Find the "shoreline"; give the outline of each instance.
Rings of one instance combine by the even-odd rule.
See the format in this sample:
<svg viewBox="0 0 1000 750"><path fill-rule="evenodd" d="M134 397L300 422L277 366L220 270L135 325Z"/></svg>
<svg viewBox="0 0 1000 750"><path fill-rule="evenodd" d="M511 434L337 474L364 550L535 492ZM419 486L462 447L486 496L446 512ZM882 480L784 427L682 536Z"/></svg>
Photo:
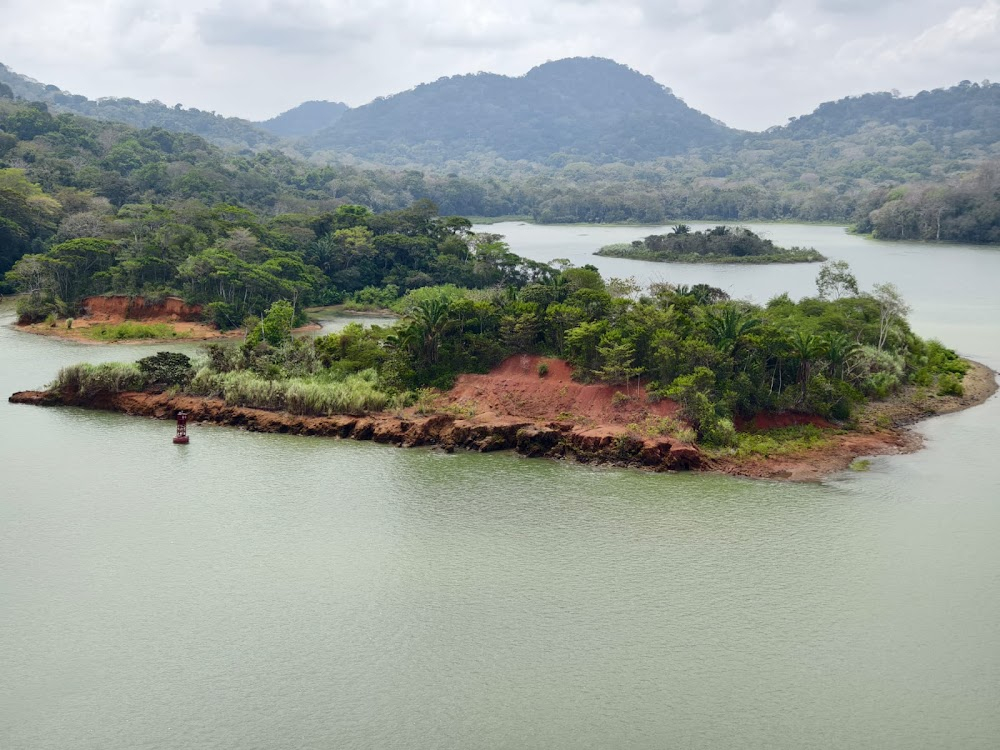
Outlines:
<svg viewBox="0 0 1000 750"><path fill-rule="evenodd" d="M108 321L91 321L87 324L72 328L66 328L65 319L61 319L62 325L51 326L43 323L29 324L9 323L7 327L17 332L53 338L86 345L106 346L125 345L155 345L237 340L245 336L244 330L240 328L224 331L202 324L178 324L193 326L182 334L174 337L133 338L106 340L92 339L85 334L87 328L105 323ZM322 330L322 324L311 321L305 325L292 330L291 334L304 334ZM177 329L177 322L156 320L151 322L168 325ZM88 322L83 319L73 319L82 323Z"/></svg>
<svg viewBox="0 0 1000 750"><path fill-rule="evenodd" d="M819 445L796 452L743 456L711 450L667 436L642 438L615 424L581 424L502 414L466 417L450 413L417 414L411 409L395 413L382 412L363 415L302 416L287 412L232 406L217 398L145 392L126 392L85 398L46 391L22 391L9 396L10 403L46 406L76 406L170 421L178 410L188 411L190 423L237 427L250 431L367 440L404 447L436 446L448 452L458 449L486 452L510 449L524 456L574 460L580 463L628 467L661 472L687 470L721 473L742 477L790 481L818 481L848 468L858 458L915 452L923 446L923 438L909 427L931 417L961 411L984 403L998 391L996 371L972 361L964 382L966 393L961 397L935 397L913 387L891 401L875 403L859 417L857 430L833 430Z"/></svg>

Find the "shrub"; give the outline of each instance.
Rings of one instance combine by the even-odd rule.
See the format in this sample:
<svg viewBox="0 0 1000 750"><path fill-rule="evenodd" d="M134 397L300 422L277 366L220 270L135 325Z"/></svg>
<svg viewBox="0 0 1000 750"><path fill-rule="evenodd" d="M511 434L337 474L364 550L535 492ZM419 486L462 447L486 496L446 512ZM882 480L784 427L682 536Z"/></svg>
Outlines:
<svg viewBox="0 0 1000 750"><path fill-rule="evenodd" d="M940 376L938 383L938 396L955 396L962 397L964 394L964 388L960 380L953 374L947 373Z"/></svg>
<svg viewBox="0 0 1000 750"><path fill-rule="evenodd" d="M284 382L264 379L249 371L238 371L228 373L220 378L222 387L222 395L227 404L238 406L279 410L284 408L286 386Z"/></svg>
<svg viewBox="0 0 1000 750"><path fill-rule="evenodd" d="M103 341L112 341L146 339L157 339L186 338L189 334L176 332L171 326L163 323L148 324L131 321L126 321L119 324L99 324L86 329L86 335L90 338Z"/></svg>
<svg viewBox="0 0 1000 750"><path fill-rule="evenodd" d="M125 363L111 362L96 365L86 364L79 364L62 368L51 388L87 397L108 393L117 393L127 391L138 391L144 389L147 383L146 377L136 363Z"/></svg>
<svg viewBox="0 0 1000 750"><path fill-rule="evenodd" d="M544 378L548 374L549 370L547 363L543 362L539 362L537 369L538 375L540 378Z"/></svg>
<svg viewBox="0 0 1000 750"><path fill-rule="evenodd" d="M156 383L164 385L180 385L186 383L191 378L191 360L186 354L160 351L151 356L140 359L136 364L146 377L149 383Z"/></svg>
<svg viewBox="0 0 1000 750"><path fill-rule="evenodd" d="M44 320L57 309L57 303L44 299L40 295L34 294L19 298L16 305L16 311L19 324L30 324L40 322Z"/></svg>

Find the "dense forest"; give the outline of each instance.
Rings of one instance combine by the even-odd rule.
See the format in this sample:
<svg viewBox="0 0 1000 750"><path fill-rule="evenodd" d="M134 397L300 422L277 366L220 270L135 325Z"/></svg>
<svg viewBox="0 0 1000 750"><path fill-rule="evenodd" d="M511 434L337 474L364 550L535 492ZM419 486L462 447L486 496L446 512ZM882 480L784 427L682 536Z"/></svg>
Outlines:
<svg viewBox="0 0 1000 750"><path fill-rule="evenodd" d="M339 102L319 101L309 101L301 104L268 120L256 123L258 127L283 138L293 138L309 135L332 125L349 109L348 105Z"/></svg>
<svg viewBox="0 0 1000 750"><path fill-rule="evenodd" d="M669 234L651 235L631 243L620 243L602 247L595 255L662 262L707 263L784 263L819 262L827 259L814 249L798 248L783 248L743 227L731 227L720 225L707 230L692 232L687 224L677 224Z"/></svg>
<svg viewBox="0 0 1000 750"><path fill-rule="evenodd" d="M556 166L575 161L606 163L625 160L644 161L683 153L694 147L722 145L737 132L691 108L651 78L605 58L576 58L545 63L517 78L485 73L444 78L348 111L334 125L302 141L299 147L306 153L325 152L346 153L381 164L441 164L486 156L512 162L522 160Z"/></svg>
<svg viewBox="0 0 1000 750"><path fill-rule="evenodd" d="M605 281L595 269L535 267L507 278L502 286L476 290L447 286L412 290L398 303L405 316L392 327L350 325L345 331L309 340L290 337L295 310L289 301L276 301L259 322L252 323L243 346L210 346L205 357L193 364L179 354L168 360L65 368L55 383L57 389L92 396L104 390L136 390L155 383L195 394L221 397L231 404L292 411L301 414L357 413L422 403L425 386L448 387L457 373L485 371L513 353L534 352L566 358L582 381L600 380L618 387L618 402L637 397L639 382L652 397L677 400L685 423L657 424L654 429L682 433L692 428L701 442L724 446L738 442L734 421L765 411L796 410L847 421L866 400L885 398L906 384L922 385L943 394L961 394L965 363L939 344L918 339L906 324L907 307L891 284L879 285L862 294L848 268L841 264L828 266L818 279L818 296L793 302L784 294L761 306L730 300L723 291L707 286L655 285L646 296L622 281Z"/></svg>
<svg viewBox="0 0 1000 750"><path fill-rule="evenodd" d="M72 113L92 118L127 124L139 128L159 127L171 131L201 135L218 145L238 149L255 149L274 147L279 139L266 130L257 127L249 121L233 117L226 117L194 108L185 108L179 104L170 106L158 101L143 102L127 97L105 97L95 100L61 90L58 86L41 83L12 71L0 62L0 85L8 87L14 95L26 101L45 102L56 112Z"/></svg>
<svg viewBox="0 0 1000 750"><path fill-rule="evenodd" d="M252 176L264 185L271 199L228 195L224 199L269 211L301 211L316 201L360 203L376 211L400 209L419 199L432 199L446 215L527 217L540 222L607 222L664 223L685 219L736 222L752 220L796 220L852 223L883 238L937 238L973 242L994 241L999 198L988 177L1000 161L1000 84L966 82L905 98L889 93L844 98L761 134L734 131L689 108L651 78L608 60L574 59L544 64L520 78L484 75L450 77L351 111L334 103L311 102L258 126L205 113L122 99L82 103L75 96L0 68L10 95L47 101L53 113L69 111L68 100L89 116L135 123L173 132L198 132L214 143L241 150L243 164L202 144L197 147L211 162L228 164L225 170L210 169L212 184L205 194ZM336 151L314 150L313 137L280 139L263 126L289 136L318 126L327 117L330 121L320 140L344 129ZM423 122L441 138L415 141L413 122ZM19 127L0 136L9 151L11 134L23 141L34 137ZM205 158L188 159L194 170L175 164L174 171L204 170ZM101 127L105 139L115 137L116 125ZM190 183L177 192L170 183L167 194L193 192ZM24 159L7 159L7 166L24 167ZM400 165L390 172L379 160ZM986 179L967 177L978 168ZM358 151L347 141L358 138Z"/></svg>

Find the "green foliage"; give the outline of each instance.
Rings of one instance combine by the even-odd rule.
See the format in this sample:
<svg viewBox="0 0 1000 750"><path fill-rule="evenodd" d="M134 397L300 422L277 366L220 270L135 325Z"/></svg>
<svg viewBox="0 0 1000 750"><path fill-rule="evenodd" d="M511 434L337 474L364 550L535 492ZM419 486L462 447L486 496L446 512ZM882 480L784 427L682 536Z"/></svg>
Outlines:
<svg viewBox="0 0 1000 750"><path fill-rule="evenodd" d="M169 325L161 323L143 323L132 321L125 321L118 324L98 324L85 329L86 336L97 341L114 341L152 339L186 338L188 334L177 331Z"/></svg>
<svg viewBox="0 0 1000 750"><path fill-rule="evenodd" d="M220 396L230 405L273 410L286 410L292 413L313 416L322 416L334 414L359 414L382 410L389 402L389 395L378 387L378 379L374 370L366 370L337 381L325 381L305 378L269 379L247 370L216 373L206 366L196 374L189 387L190 391L199 395Z"/></svg>
<svg viewBox="0 0 1000 750"><path fill-rule="evenodd" d="M141 391L146 387L147 377L137 364L112 362L95 365L89 364L76 364L61 369L50 388L84 398L130 391Z"/></svg>
<svg viewBox="0 0 1000 750"><path fill-rule="evenodd" d="M941 375L938 381L938 396L955 396L962 397L964 394L964 388L961 382L961 379L949 373Z"/></svg>
<svg viewBox="0 0 1000 750"><path fill-rule="evenodd" d="M538 365L537 369L538 377L543 378L548 374L549 370L548 364L544 362L540 362Z"/></svg>
<svg viewBox="0 0 1000 750"><path fill-rule="evenodd" d="M744 457L757 455L766 457L796 453L820 446L829 440L822 430L810 424L760 431L738 432L735 441L735 451L737 456Z"/></svg>
<svg viewBox="0 0 1000 750"><path fill-rule="evenodd" d="M718 226L711 230L692 232L688 231L674 232L664 235L650 235L641 241L609 245L601 248L596 255L663 262L708 263L787 263L824 261L825 257L812 249L793 248L787 249L775 246L772 241L763 239L749 229L738 227Z"/></svg>
<svg viewBox="0 0 1000 750"><path fill-rule="evenodd" d="M192 377L191 360L187 355L181 353L160 351L151 356L140 359L136 364L144 375L148 383L168 386L185 384Z"/></svg>

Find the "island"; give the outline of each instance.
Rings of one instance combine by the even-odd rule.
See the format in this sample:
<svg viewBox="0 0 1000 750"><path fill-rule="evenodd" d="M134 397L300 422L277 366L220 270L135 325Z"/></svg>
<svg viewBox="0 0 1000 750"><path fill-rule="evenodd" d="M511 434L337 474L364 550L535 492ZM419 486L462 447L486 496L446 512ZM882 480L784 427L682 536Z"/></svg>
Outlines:
<svg viewBox="0 0 1000 750"><path fill-rule="evenodd" d="M813 248L782 248L744 227L733 227L722 225L702 231L692 231L687 224L678 224L667 234L647 236L644 240L607 245L598 250L595 255L657 262L758 264L823 262L827 259Z"/></svg>
<svg viewBox="0 0 1000 750"><path fill-rule="evenodd" d="M796 301L782 294L761 305L733 299L714 286L656 284L645 290L601 275L594 267L551 267L510 254L500 238L478 236L459 263L503 284L418 286L402 294L394 285L366 289L355 300L385 300L401 317L385 325L350 324L341 332L312 337L293 335L304 311L289 299L276 299L259 316L249 315L233 341L208 342L196 356L163 351L133 362L71 365L60 370L46 389L12 394L13 403L80 406L169 419L184 410L192 422L230 425L249 430L370 440L406 446L434 445L446 450L514 450L522 454L663 471L696 470L781 479L814 480L846 467L865 468L855 458L917 449L920 440L905 427L923 418L980 404L996 390L995 373L913 333L907 322L908 305L890 283L862 292L845 262L824 264L817 278L816 295Z"/></svg>

